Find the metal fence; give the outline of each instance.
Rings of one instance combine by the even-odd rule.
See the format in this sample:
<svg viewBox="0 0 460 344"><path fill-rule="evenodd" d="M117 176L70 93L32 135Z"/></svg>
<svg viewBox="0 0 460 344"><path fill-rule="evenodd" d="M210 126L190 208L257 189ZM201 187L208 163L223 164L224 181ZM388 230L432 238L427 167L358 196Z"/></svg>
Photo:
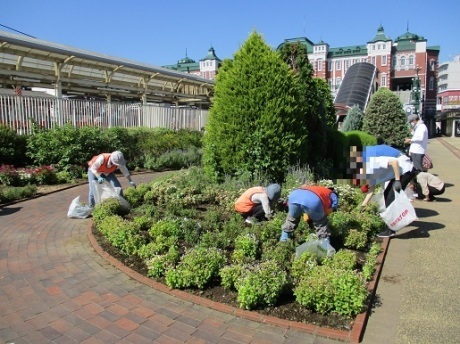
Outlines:
<svg viewBox="0 0 460 344"><path fill-rule="evenodd" d="M118 127L138 127L180 129L187 129L200 130L205 126L208 116L208 110L187 107L136 103L110 103L102 101L67 99L59 99L52 97L13 96L0 94L0 125L4 125L14 129L19 133L31 133L32 127L32 122L41 127L47 129L68 124L78 127L87 126L95 126L103 128Z"/></svg>

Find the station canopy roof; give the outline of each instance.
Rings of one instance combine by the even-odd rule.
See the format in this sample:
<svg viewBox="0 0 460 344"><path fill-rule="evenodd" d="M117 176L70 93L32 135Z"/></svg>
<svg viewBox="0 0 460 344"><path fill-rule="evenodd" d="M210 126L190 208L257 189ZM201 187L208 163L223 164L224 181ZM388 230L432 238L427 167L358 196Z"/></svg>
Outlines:
<svg viewBox="0 0 460 344"><path fill-rule="evenodd" d="M14 87L18 86L56 89L56 85L60 85L62 89L62 94L104 98L109 95L114 99L140 101L144 94L147 102L187 105L209 104L215 82L195 75L146 64L140 63L129 60L91 52L37 39L22 35L13 34L0 30L0 86L5 87Z"/></svg>

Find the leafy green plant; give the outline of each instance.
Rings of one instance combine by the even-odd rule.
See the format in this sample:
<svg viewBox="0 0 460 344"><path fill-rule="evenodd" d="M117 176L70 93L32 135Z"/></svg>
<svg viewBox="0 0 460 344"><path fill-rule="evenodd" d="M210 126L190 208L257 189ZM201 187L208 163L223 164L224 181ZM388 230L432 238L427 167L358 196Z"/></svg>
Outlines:
<svg viewBox="0 0 460 344"><path fill-rule="evenodd" d="M217 277L225 261L225 259L222 254L221 250L213 248L199 248L193 248L186 253L176 267L167 271L165 279L167 285L172 288L179 288L195 287L201 289L213 279Z"/></svg>
<svg viewBox="0 0 460 344"><path fill-rule="evenodd" d="M238 293L237 299L241 308L252 309L267 305L274 305L285 288L288 282L286 271L281 268L276 261L271 260L260 263L249 270L239 279L235 283Z"/></svg>
<svg viewBox="0 0 460 344"><path fill-rule="evenodd" d="M232 262L237 263L252 262L257 258L258 254L259 246L259 242L255 235L250 233L246 234L243 234L237 237L235 241L235 248L232 255Z"/></svg>
<svg viewBox="0 0 460 344"><path fill-rule="evenodd" d="M153 257L149 257L146 261L146 265L148 270L148 277L158 278L163 277L168 270L174 268L180 259L180 252L176 247L172 246L165 255L154 255Z"/></svg>
<svg viewBox="0 0 460 344"><path fill-rule="evenodd" d="M7 203L20 199L30 197L36 194L38 188L34 185L27 185L22 187L18 187L6 186L0 185L0 203Z"/></svg>
<svg viewBox="0 0 460 344"><path fill-rule="evenodd" d="M333 312L342 315L350 316L356 314L362 311L368 294L367 288L363 277L353 271L336 269L326 265L315 267L311 272L302 279L294 290L294 294L298 303L311 309L321 314L327 314Z"/></svg>
<svg viewBox="0 0 460 344"><path fill-rule="evenodd" d="M378 256L381 251L381 246L377 243L374 242L371 246L370 250L369 251L366 255L366 261L362 269L362 271L363 275L366 280L371 280L375 271L378 260Z"/></svg>
<svg viewBox="0 0 460 344"><path fill-rule="evenodd" d="M330 258L323 259L322 265L326 265L331 267L335 269L348 270L354 270L357 265L357 257L356 253L350 250L343 249L339 251Z"/></svg>

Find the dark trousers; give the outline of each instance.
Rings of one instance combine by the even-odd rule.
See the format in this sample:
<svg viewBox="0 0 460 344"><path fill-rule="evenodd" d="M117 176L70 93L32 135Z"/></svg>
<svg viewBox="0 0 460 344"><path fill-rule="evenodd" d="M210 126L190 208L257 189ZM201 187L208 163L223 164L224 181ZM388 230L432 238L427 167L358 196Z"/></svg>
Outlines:
<svg viewBox="0 0 460 344"><path fill-rule="evenodd" d="M429 185L428 184L429 194L428 196L431 200L432 196L439 195L443 194L445 191L445 186L444 186L439 190ZM418 193L418 199L422 199L426 197L422 194L422 189L419 183L416 182L415 184L417 195Z"/></svg>
<svg viewBox="0 0 460 344"><path fill-rule="evenodd" d="M257 220L261 221L265 220L265 213L262 204L256 204L249 212L243 213L242 212L242 216L246 219L246 218L251 216L256 218Z"/></svg>
<svg viewBox="0 0 460 344"><path fill-rule="evenodd" d="M391 179L393 180L390 180L387 186L384 191L385 206L387 207L394 201L395 197L393 186L395 179ZM405 174L401 175L400 181L402 186L402 190L404 190L412 179L416 176L416 172L415 167L412 171L404 173Z"/></svg>
<svg viewBox="0 0 460 344"><path fill-rule="evenodd" d="M425 171L424 167L423 166L423 158L425 154L410 153L410 157L412 162L415 169L421 172Z"/></svg>

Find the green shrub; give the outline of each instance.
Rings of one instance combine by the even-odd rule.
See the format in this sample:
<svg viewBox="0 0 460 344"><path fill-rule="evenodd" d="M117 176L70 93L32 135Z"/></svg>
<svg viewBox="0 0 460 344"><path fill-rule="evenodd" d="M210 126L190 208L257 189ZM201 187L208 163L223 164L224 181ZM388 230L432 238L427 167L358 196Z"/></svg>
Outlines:
<svg viewBox="0 0 460 344"><path fill-rule="evenodd" d="M181 288L194 287L202 289L215 278L218 277L219 271L222 267L225 261L222 251L218 249L212 248L207 249L198 247L199 248L193 248L184 255L176 268L168 270L166 274L166 284L172 288Z"/></svg>
<svg viewBox="0 0 460 344"><path fill-rule="evenodd" d="M322 264L332 267L333 269L350 270L350 271L355 269L357 265L357 256L355 252L349 250L340 250L330 258L327 258L323 260Z"/></svg>
<svg viewBox="0 0 460 344"><path fill-rule="evenodd" d="M366 261L362 269L362 271L363 275L366 280L371 280L375 271L378 260L378 256L381 250L381 245L375 242L371 245L371 247L369 251L366 255Z"/></svg>
<svg viewBox="0 0 460 344"><path fill-rule="evenodd" d="M304 277L294 290L294 294L298 303L321 314L326 314L334 312L340 315L344 315L349 316L357 314L363 310L368 295L368 291L363 277L353 271L336 269L326 266L318 266L311 271L311 273Z"/></svg>
<svg viewBox="0 0 460 344"><path fill-rule="evenodd" d="M279 242L278 238L274 246L270 245L263 245L263 251L261 259L263 261L267 261L269 260L278 262L280 268L286 270L291 266L293 260L295 255L295 251L294 242L291 240L284 242Z"/></svg>
<svg viewBox="0 0 460 344"><path fill-rule="evenodd" d="M243 234L237 237L235 241L235 247L234 251L232 255L232 262L237 264L239 263L243 263L247 262L248 263L253 261L257 258L259 249L259 242L255 235L247 233L249 234Z"/></svg>
<svg viewBox="0 0 460 344"><path fill-rule="evenodd" d="M34 185L28 185L21 187L4 186L0 185L0 203L7 203L20 199L30 197L35 195L37 191L37 187Z"/></svg>
<svg viewBox="0 0 460 344"><path fill-rule="evenodd" d="M236 265L231 265L223 267L220 271L219 273L221 280L221 284L225 289L230 290L236 290L235 284L245 273L248 268L248 266L241 264L234 264Z"/></svg>
<svg viewBox="0 0 460 344"><path fill-rule="evenodd" d="M278 262L271 260L260 263L245 273L243 277L236 281L235 285L238 292L237 300L241 308L249 309L249 310L268 305L274 305L285 288L287 284L287 273L279 266Z"/></svg>
<svg viewBox="0 0 460 344"><path fill-rule="evenodd" d="M105 218L109 216L116 215L122 216L127 214L127 210L123 207L122 207L120 203L117 199L113 198L109 198L95 205L92 213L93 219L97 227L103 222Z"/></svg>
<svg viewBox="0 0 460 344"><path fill-rule="evenodd" d="M113 246L119 248L124 253L128 255L135 254L140 246L145 242L145 239L140 235L138 226L134 223L126 220L117 215L113 215L105 218L104 221L99 223L97 228L104 234L107 239Z"/></svg>
<svg viewBox="0 0 460 344"><path fill-rule="evenodd" d="M368 236L366 232L364 231L359 230L355 229L350 229L345 239L344 246L351 249L364 250L367 246L368 240Z"/></svg>
<svg viewBox="0 0 460 344"><path fill-rule="evenodd" d="M356 131L351 131L344 133L347 138L348 142L348 146L358 146L356 147L372 146L377 144L377 139L372 135L368 133L361 131L360 131L354 130Z"/></svg>
<svg viewBox="0 0 460 344"><path fill-rule="evenodd" d="M163 277L167 271L173 268L179 262L180 258L180 253L176 247L172 246L165 255L155 255L147 259L146 263L148 271L147 274L149 277L158 278Z"/></svg>
<svg viewBox="0 0 460 344"><path fill-rule="evenodd" d="M308 251L305 251L297 258L293 261L291 269L291 278L296 286L303 278L309 274L311 270L315 268L318 264L317 258L316 254Z"/></svg>
<svg viewBox="0 0 460 344"><path fill-rule="evenodd" d="M33 162L26 156L28 135L17 134L15 130L4 125L0 125L0 164L10 165L18 167L24 167L29 165Z"/></svg>

